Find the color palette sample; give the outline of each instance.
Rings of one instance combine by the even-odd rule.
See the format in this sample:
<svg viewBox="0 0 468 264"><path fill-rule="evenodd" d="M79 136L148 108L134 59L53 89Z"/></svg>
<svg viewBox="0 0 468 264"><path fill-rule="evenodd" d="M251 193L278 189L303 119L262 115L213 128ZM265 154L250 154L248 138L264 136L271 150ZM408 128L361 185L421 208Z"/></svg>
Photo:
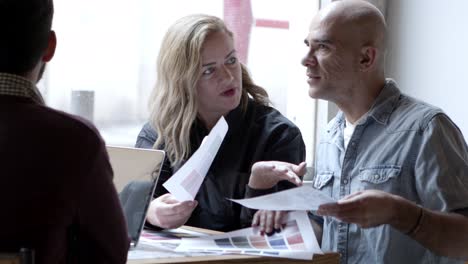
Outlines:
<svg viewBox="0 0 468 264"><path fill-rule="evenodd" d="M285 224L281 231L270 236L264 235L235 236L226 238L215 239L214 241L217 246L224 249L231 249L236 248L248 250L250 249L267 250L263 253L274 254L273 250L306 250L304 240L299 230L296 220L291 220Z"/></svg>
<svg viewBox="0 0 468 264"><path fill-rule="evenodd" d="M293 211L288 214L279 231L268 236L269 235L261 235L258 227L253 227L236 230L227 233L195 238L183 238L181 243L176 249L176 251L202 252L206 252L226 254L247 254L263 256L280 257L308 260L311 260L314 254L318 253L323 254L317 241L310 220L306 211Z"/></svg>

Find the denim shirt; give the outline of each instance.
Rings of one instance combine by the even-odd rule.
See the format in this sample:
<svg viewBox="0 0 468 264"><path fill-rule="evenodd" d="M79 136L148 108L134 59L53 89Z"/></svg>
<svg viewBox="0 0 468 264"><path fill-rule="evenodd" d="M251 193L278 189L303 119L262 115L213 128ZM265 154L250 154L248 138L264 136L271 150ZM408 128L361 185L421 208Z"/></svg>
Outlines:
<svg viewBox="0 0 468 264"><path fill-rule="evenodd" d="M403 197L429 209L444 212L468 209L468 148L460 131L454 123L439 109L400 93L394 81L388 80L366 116L358 123L346 149L343 142L343 131L345 123L344 115L341 111L330 123L318 145L314 186L337 200L357 191L369 189L377 189ZM331 217L325 217L323 225L322 250L327 251L338 251L341 255L341 263L458 263L458 260L450 259L436 255L422 246L416 241L388 225L383 225L373 228L362 229L355 224L348 224Z"/></svg>

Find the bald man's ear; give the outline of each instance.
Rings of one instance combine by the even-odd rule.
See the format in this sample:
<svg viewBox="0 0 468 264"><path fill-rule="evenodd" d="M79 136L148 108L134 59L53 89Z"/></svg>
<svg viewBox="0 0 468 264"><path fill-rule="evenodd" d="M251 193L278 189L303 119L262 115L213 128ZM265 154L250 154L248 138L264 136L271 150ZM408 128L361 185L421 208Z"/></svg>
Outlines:
<svg viewBox="0 0 468 264"><path fill-rule="evenodd" d="M375 47L371 46L365 46L361 48L361 51L359 65L360 70L364 72L368 71L373 68L376 62L377 54L377 50Z"/></svg>
<svg viewBox="0 0 468 264"><path fill-rule="evenodd" d="M42 58L42 61L45 62L49 62L53 57L55 53L57 41L56 36L54 31L51 31L49 36L48 45Z"/></svg>

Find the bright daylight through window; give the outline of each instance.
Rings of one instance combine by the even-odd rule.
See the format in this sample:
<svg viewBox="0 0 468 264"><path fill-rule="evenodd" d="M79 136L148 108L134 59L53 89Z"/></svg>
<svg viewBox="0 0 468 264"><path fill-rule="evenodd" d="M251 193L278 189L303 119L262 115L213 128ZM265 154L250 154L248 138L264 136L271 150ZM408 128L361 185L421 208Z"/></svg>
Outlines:
<svg viewBox="0 0 468 264"><path fill-rule="evenodd" d="M311 164L314 140L315 102L307 96L307 84L305 80L305 68L299 63L305 51L303 42L310 18L318 8L318 1L298 0L292 2L284 0L245 0L241 1L225 0L173 0L169 1L157 0L83 0L77 1L55 0L56 15L53 27L57 34L59 43L55 58L48 66L45 76L39 85L47 104L55 108L81 115L93 121L109 145L133 146L138 133L148 117L148 98L155 82L156 68L155 63L161 40L167 29L176 19L191 13L204 13L214 15L224 19L235 35L236 47L242 61L248 65L255 82L267 90L275 107L300 127L307 147L308 164Z"/></svg>

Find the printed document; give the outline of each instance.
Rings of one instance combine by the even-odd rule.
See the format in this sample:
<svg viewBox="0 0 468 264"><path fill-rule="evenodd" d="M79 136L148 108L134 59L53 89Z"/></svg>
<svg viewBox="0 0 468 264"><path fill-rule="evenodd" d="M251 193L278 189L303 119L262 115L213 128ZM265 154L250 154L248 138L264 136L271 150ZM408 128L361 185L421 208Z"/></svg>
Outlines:
<svg viewBox="0 0 468 264"><path fill-rule="evenodd" d="M194 200L197 193L221 145L228 130L228 125L223 116L221 117L204 140L199 148L176 173L167 180L163 185L166 189L180 201Z"/></svg>
<svg viewBox="0 0 468 264"><path fill-rule="evenodd" d="M317 210L321 204L332 203L336 203L336 200L317 190L310 186L302 186L270 194L246 199L229 199L232 201L252 209L275 210Z"/></svg>
<svg viewBox="0 0 468 264"><path fill-rule="evenodd" d="M219 235L214 235L196 238L182 238L181 244L174 250L177 252L196 252L224 254L244 254L275 257L281 257L311 260L314 253L323 254L318 243L314 233L309 219L305 211L296 211L288 214L280 231L270 236L260 234L258 227L248 228L238 230Z"/></svg>

